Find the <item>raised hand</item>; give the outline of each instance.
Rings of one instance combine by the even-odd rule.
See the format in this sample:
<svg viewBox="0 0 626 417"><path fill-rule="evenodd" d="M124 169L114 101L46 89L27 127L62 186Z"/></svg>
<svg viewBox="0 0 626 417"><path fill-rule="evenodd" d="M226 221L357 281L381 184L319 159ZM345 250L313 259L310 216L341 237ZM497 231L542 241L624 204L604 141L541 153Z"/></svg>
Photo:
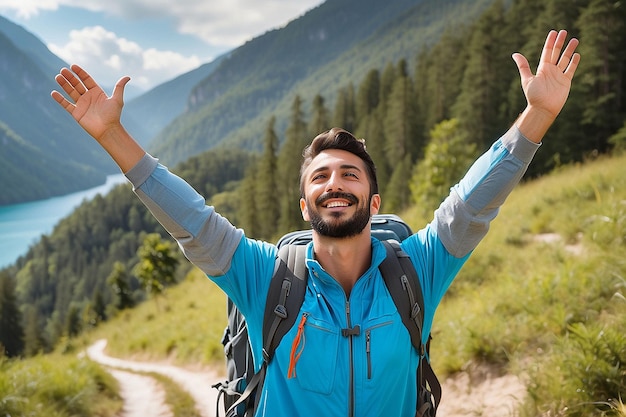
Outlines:
<svg viewBox="0 0 626 417"><path fill-rule="evenodd" d="M511 55L519 70L522 86L527 102L527 106L518 119L516 125L522 134L532 141L539 143L562 109L569 95L572 79L580 61L580 53L574 53L579 43L574 37L569 42L561 54L568 33L564 29L558 32L550 31L547 36L541 55L540 61L535 75L532 74L528 61L523 55L516 53Z"/></svg>
<svg viewBox="0 0 626 417"><path fill-rule="evenodd" d="M56 90L51 93L52 98L68 111L77 122L92 136L100 142L108 128L119 126L123 102L123 93L125 85L131 78L123 77L117 83L110 98L86 71L77 65L72 65L71 69L63 68L55 78L58 84L69 97L71 101Z"/></svg>
<svg viewBox="0 0 626 417"><path fill-rule="evenodd" d="M63 94L55 90L51 94L52 98L62 106L79 124L88 133L105 149L124 172L130 170L144 156L145 152L142 148L128 133L121 124L121 114L123 106L123 96L124 88L130 78L125 76L117 82L111 97L109 97L87 72L77 65L72 65L71 69L63 68L55 78L57 82L70 99L69 101Z"/></svg>
<svg viewBox="0 0 626 417"><path fill-rule="evenodd" d="M569 94L571 82L580 60L580 55L574 52L580 42L575 38L571 38L562 54L561 52L568 33L564 30L557 32L553 30L549 32L546 39L536 74L532 74L528 61L523 55L516 53L512 56L519 70L522 86L528 105L547 112L554 118L558 115L565 103Z"/></svg>

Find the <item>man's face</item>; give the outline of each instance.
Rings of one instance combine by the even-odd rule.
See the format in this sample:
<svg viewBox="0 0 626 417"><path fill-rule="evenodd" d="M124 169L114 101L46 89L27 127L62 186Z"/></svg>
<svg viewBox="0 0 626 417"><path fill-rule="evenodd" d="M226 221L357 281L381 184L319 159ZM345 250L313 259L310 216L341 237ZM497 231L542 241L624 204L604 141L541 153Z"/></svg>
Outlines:
<svg viewBox="0 0 626 417"><path fill-rule="evenodd" d="M355 236L362 232L369 222L371 215L378 212L380 199L377 194L370 198L370 185L364 163L358 156L346 151L333 149L324 151L314 158L304 174L304 190L305 196L301 201L301 207L303 218L311 223L313 230L324 236L338 238Z"/></svg>

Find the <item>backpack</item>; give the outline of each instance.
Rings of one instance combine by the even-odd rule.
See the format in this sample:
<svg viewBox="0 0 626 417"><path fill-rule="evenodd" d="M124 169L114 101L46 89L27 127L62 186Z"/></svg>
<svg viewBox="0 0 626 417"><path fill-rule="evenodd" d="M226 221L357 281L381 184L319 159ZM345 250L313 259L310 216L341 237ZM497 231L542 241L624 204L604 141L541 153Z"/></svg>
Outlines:
<svg viewBox="0 0 626 417"><path fill-rule="evenodd" d="M257 393L261 393L266 369L281 339L294 324L304 299L308 274L305 263L307 243L311 241L311 229L287 233L277 243L279 251L267 298L263 327L263 363L258 373L254 373L254 367L245 319L229 298L227 303L228 321L222 340L226 357L227 379L212 386L219 390L216 408L216 417L220 416L220 397L223 397L223 407L226 417L253 417L258 403ZM423 298L417 274L407 254L401 250L399 242L412 234L410 227L398 216L390 214L377 214L372 217L372 235L382 241L387 251L387 256L380 267L381 274L399 312L403 323L410 333L411 341L421 357L416 377L419 391L417 396L416 417L434 417L441 398L441 386L429 363L430 334L428 343L424 345L421 340L423 321Z"/></svg>

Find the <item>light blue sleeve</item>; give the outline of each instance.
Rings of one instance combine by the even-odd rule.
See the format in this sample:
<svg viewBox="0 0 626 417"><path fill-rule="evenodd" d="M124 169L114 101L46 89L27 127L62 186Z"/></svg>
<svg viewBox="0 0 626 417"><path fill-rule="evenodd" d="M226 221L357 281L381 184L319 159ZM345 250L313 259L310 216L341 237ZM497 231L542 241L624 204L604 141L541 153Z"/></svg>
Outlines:
<svg viewBox="0 0 626 417"><path fill-rule="evenodd" d="M490 149L475 162L461 181L451 189L450 194L435 212L433 221L423 229L403 242L403 248L411 257L418 273L424 295L425 307L424 338L428 337L436 309L455 277L472 252L488 231L490 223L496 216L501 205L523 176L539 145L527 140L514 125L508 132L492 145Z"/></svg>
<svg viewBox="0 0 626 417"><path fill-rule="evenodd" d="M472 252L488 231L490 223L497 215L500 207L513 189L519 182L540 145L532 142L523 136L514 125L504 136L494 143L492 147L475 162L461 181L453 187L449 196L435 212L433 227L446 248L455 257L462 258Z"/></svg>
<svg viewBox="0 0 626 417"><path fill-rule="evenodd" d="M133 187L134 192L163 226L176 240L188 259L208 275L219 276L229 270L233 255L243 236L243 231L237 229L226 219L217 213L213 207L206 205L204 198L186 182L172 173L151 156L146 154L141 161L126 174Z"/></svg>

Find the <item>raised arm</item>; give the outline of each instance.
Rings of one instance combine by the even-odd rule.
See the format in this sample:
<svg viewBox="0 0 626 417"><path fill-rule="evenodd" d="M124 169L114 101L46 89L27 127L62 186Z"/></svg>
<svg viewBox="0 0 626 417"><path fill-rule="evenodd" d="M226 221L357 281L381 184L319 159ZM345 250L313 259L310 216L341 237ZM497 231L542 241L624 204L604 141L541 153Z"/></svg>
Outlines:
<svg viewBox="0 0 626 417"><path fill-rule="evenodd" d="M120 119L123 106L123 96L124 88L130 78L125 76L116 83L112 96L110 98L87 72L77 65L72 65L71 70L64 67L55 78L57 82L70 99L69 101L63 94L55 90L51 94L52 98L60 104L79 124L88 133L106 150L124 173L128 172L144 156L145 152L142 148L128 133L122 125Z"/></svg>
<svg viewBox="0 0 626 417"><path fill-rule="evenodd" d="M522 88L527 99L527 106L515 123L522 134L534 143L539 143L564 106L570 91L571 82L580 60L580 55L575 52L579 42L574 37L570 40L561 54L568 33L564 30L557 32L553 30L548 33L541 55L540 61L535 75L532 74L528 61L523 55L516 53L512 56L519 70Z"/></svg>

